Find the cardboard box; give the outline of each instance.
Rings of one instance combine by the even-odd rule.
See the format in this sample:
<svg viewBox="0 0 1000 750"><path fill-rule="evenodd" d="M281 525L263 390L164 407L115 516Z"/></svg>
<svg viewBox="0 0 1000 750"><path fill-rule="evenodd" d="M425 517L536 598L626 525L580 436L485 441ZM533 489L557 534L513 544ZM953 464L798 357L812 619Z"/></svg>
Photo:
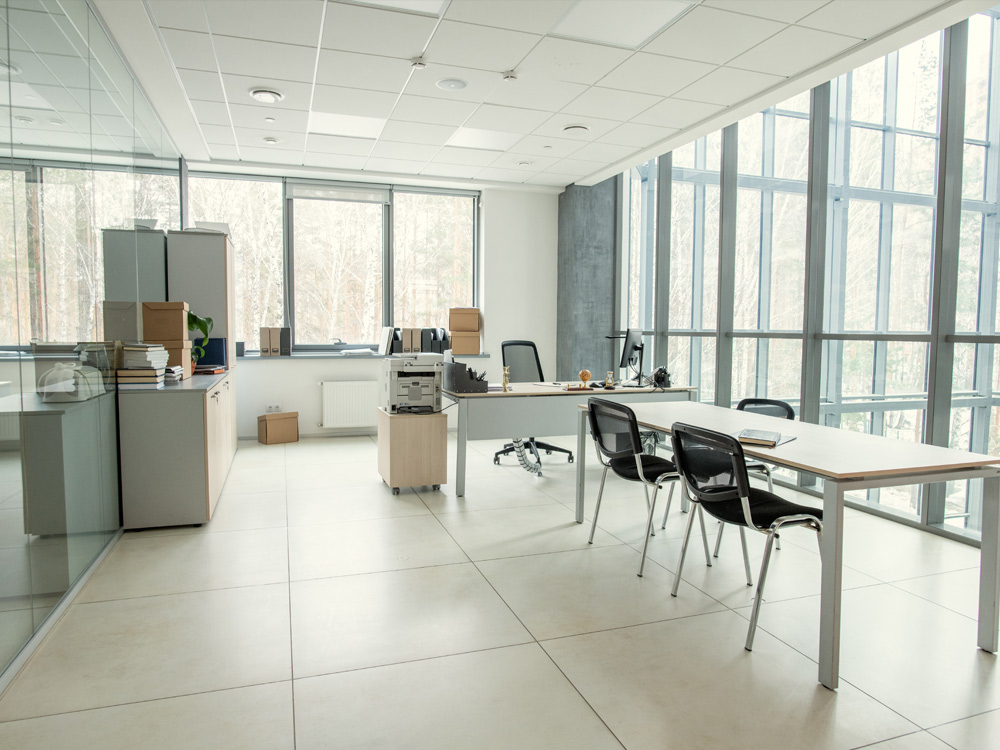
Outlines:
<svg viewBox="0 0 1000 750"><path fill-rule="evenodd" d="M193 343L191 340L183 339L184 340L162 341L148 341L145 343L155 343L162 344L168 352L168 367L179 366L183 367L183 378L187 378L191 377L193 372L192 368L191 351Z"/></svg>
<svg viewBox="0 0 1000 750"><path fill-rule="evenodd" d="M451 331L451 350L453 355L476 355L480 354L480 336L479 332Z"/></svg>
<svg viewBox="0 0 1000 750"><path fill-rule="evenodd" d="M270 356L270 335L271 329L268 327L260 327L259 332L260 330L260 356Z"/></svg>
<svg viewBox="0 0 1000 750"><path fill-rule="evenodd" d="M480 316L480 312L478 308L451 308L449 311L449 329L454 332L479 332L481 329Z"/></svg>
<svg viewBox="0 0 1000 750"><path fill-rule="evenodd" d="M103 321L104 341L140 341L140 320L141 310L135 302L103 301Z"/></svg>
<svg viewBox="0 0 1000 750"><path fill-rule="evenodd" d="M298 413L294 412L271 413L258 416L258 442L265 444L272 444L298 442Z"/></svg>
<svg viewBox="0 0 1000 750"><path fill-rule="evenodd" d="M188 302L142 302L142 341L174 341L186 339L188 335L187 315L188 311Z"/></svg>

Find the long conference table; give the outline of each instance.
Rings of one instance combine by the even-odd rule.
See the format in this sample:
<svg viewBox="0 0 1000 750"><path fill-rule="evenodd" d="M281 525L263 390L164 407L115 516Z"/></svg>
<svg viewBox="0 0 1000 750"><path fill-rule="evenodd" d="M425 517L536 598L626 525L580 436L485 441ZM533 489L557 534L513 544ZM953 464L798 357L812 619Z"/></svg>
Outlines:
<svg viewBox="0 0 1000 750"><path fill-rule="evenodd" d="M819 681L830 690L838 688L839 666L845 493L860 489L984 478L978 630L978 647L989 652L998 652L1000 622L1000 458L924 444L917 444L796 421L790 421L694 402L633 404L639 425L670 434L672 423L681 422L734 435L746 428L771 430L796 439L773 448L744 446L744 453L775 465L816 474L824 480L823 503L823 531L820 542L822 566L819 667ZM577 461L576 521L583 523L586 451L579 450ZM589 432L585 408L578 409L578 445L582 445Z"/></svg>
<svg viewBox="0 0 1000 750"><path fill-rule="evenodd" d="M635 405L646 403L683 400L688 401L695 397L697 389L690 387L656 388L651 387L583 390L566 390L567 383L511 383L509 392L494 390L483 393L461 393L445 390L442 394L458 404L456 467L456 496L464 496L467 442L471 439L512 439L517 437L565 435L572 434L576 425L576 414L580 405L585 406L590 396L598 396ZM577 460L581 458L588 446L582 438L577 439Z"/></svg>

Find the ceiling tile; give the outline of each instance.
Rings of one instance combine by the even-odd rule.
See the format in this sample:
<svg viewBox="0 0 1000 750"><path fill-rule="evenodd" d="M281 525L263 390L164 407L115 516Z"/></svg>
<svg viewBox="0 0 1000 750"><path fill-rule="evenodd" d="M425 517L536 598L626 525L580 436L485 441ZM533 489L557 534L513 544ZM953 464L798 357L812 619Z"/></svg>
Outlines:
<svg viewBox="0 0 1000 750"><path fill-rule="evenodd" d="M497 168L501 168L534 173L547 168L556 163L560 159L550 156L546 157L530 154L521 154L509 152L502 155L494 162L489 166Z"/></svg>
<svg viewBox="0 0 1000 750"><path fill-rule="evenodd" d="M304 132L292 133L259 129L241 128L236 128L236 134L237 142L242 150L243 146L276 150L293 150L302 151L305 146L306 136ZM278 139L278 144L268 145L263 142L264 137L273 137Z"/></svg>
<svg viewBox="0 0 1000 750"><path fill-rule="evenodd" d="M555 115L534 131L533 135L550 136L588 142L597 139L619 125L621 121L608 120L587 116L560 113ZM581 124L588 126L589 130L585 131L563 131L566 126Z"/></svg>
<svg viewBox="0 0 1000 750"><path fill-rule="evenodd" d="M146 0L146 6L159 26L194 31L209 32L205 10L202 0Z"/></svg>
<svg viewBox="0 0 1000 750"><path fill-rule="evenodd" d="M644 148L665 139L677 131L676 128L659 127L632 122L628 122L616 128L600 138L600 142L634 147L639 148Z"/></svg>
<svg viewBox="0 0 1000 750"><path fill-rule="evenodd" d="M437 21L433 18L386 10L336 3L328 3L321 44L323 48L372 54L408 59L421 55L426 47Z"/></svg>
<svg viewBox="0 0 1000 750"><path fill-rule="evenodd" d="M48 54L42 54L33 57L50 72L49 81L39 81L56 83L68 88L76 88L89 89L95 84L100 70L96 68L92 71L87 61L79 58ZM16 62L17 58L25 53L21 53L12 57L12 62Z"/></svg>
<svg viewBox="0 0 1000 750"><path fill-rule="evenodd" d="M375 139L355 138L333 136L310 133L307 138L307 151L318 153L327 153L367 157L375 144Z"/></svg>
<svg viewBox="0 0 1000 750"><path fill-rule="evenodd" d="M318 43L324 0L283 0L279 3L271 2L247 2L243 0L211 0L204 4L212 34L313 46Z"/></svg>
<svg viewBox="0 0 1000 750"><path fill-rule="evenodd" d="M446 100L433 98L405 95L401 96L393 113L393 119L444 125L461 125L475 110L477 105L473 103Z"/></svg>
<svg viewBox="0 0 1000 750"><path fill-rule="evenodd" d="M438 151L440 147L430 145L394 142L389 142L379 139L371 152L371 157L409 160L426 162L433 158Z"/></svg>
<svg viewBox="0 0 1000 750"><path fill-rule="evenodd" d="M433 160L438 163L462 164L472 166L487 166L492 163L502 154L498 151L445 146Z"/></svg>
<svg viewBox="0 0 1000 750"><path fill-rule="evenodd" d="M13 50L4 58L20 69L21 73L12 77L13 80L19 80L30 85L60 85L58 80L51 69L44 63L41 57L30 52ZM6 75L3 82L6 87Z"/></svg>
<svg viewBox="0 0 1000 750"><path fill-rule="evenodd" d="M426 175L471 179L483 168L478 166L474 166L447 164L433 162L428 164L421 170L421 174Z"/></svg>
<svg viewBox="0 0 1000 750"><path fill-rule="evenodd" d="M309 114L308 132L312 133L359 138L378 138L383 129L386 121L382 118L319 112L314 111Z"/></svg>
<svg viewBox="0 0 1000 750"><path fill-rule="evenodd" d="M411 69L409 62L401 59L323 49L320 52L316 78L317 83L396 93L402 90L410 75Z"/></svg>
<svg viewBox="0 0 1000 750"><path fill-rule="evenodd" d="M873 3L868 0L833 0L833 1L798 21L798 25L854 37L870 38L912 18L940 4L940 0L910 0L906 3L896 2L887 2Z"/></svg>
<svg viewBox="0 0 1000 750"><path fill-rule="evenodd" d="M167 47L168 52L176 67L216 72L218 68L212 44L212 37L208 34L169 29L161 29L161 35Z"/></svg>
<svg viewBox="0 0 1000 750"><path fill-rule="evenodd" d="M574 153L584 145L581 141L534 135L529 135L518 142L512 149L518 152L529 155L548 156L555 158L564 158Z"/></svg>
<svg viewBox="0 0 1000 750"><path fill-rule="evenodd" d="M533 176L526 180L524 184L532 184L561 187L569 185L575 182L576 177L571 175L564 175L545 172Z"/></svg>
<svg viewBox="0 0 1000 750"><path fill-rule="evenodd" d="M370 5L377 5L395 9L424 13L431 15L440 16L443 8L451 0L362 0L360 1Z"/></svg>
<svg viewBox="0 0 1000 750"><path fill-rule="evenodd" d="M477 174L476 179L486 181L505 182L520 183L529 177L531 173L522 171L490 167L482 170Z"/></svg>
<svg viewBox="0 0 1000 750"><path fill-rule="evenodd" d="M229 111L224 103L193 100L191 103L198 121L204 125L214 125L229 126L231 122Z"/></svg>
<svg viewBox="0 0 1000 750"><path fill-rule="evenodd" d="M783 81L784 77L727 67L720 67L694 84L678 92L678 98L728 106L747 99L761 91ZM645 121L640 118L635 118L640 122Z"/></svg>
<svg viewBox="0 0 1000 750"><path fill-rule="evenodd" d="M223 144L232 145L236 143L234 134L232 128L227 126L209 125L201 125L201 129L207 143L212 144Z"/></svg>
<svg viewBox="0 0 1000 750"><path fill-rule="evenodd" d="M4 29L4 38L7 39L9 30L8 49L58 54L74 57L86 57L86 46L78 33L72 33L72 29L62 30L66 23L66 16L22 10L11 8L9 12L9 29Z"/></svg>
<svg viewBox="0 0 1000 750"><path fill-rule="evenodd" d="M373 158L369 158L365 165L364 170L368 172L398 173L409 174L418 174L425 165L426 161L415 161L395 159Z"/></svg>
<svg viewBox="0 0 1000 750"><path fill-rule="evenodd" d="M635 123L670 128L685 128L723 110L723 106L699 102L676 99L668 99L635 118Z"/></svg>
<svg viewBox="0 0 1000 750"><path fill-rule="evenodd" d="M219 73L194 70L178 69L178 73L180 77L188 98L212 101L221 101L225 98Z"/></svg>
<svg viewBox="0 0 1000 750"><path fill-rule="evenodd" d="M377 91L368 91L360 89L316 85L314 89L314 94L312 104L312 111L355 115L369 117L388 118L397 99L397 94Z"/></svg>
<svg viewBox="0 0 1000 750"><path fill-rule="evenodd" d="M542 2L535 0L479 0L475 2L452 2L445 13L446 19L538 34L546 34L558 20L573 4L576 0L546 0Z"/></svg>
<svg viewBox="0 0 1000 750"><path fill-rule="evenodd" d="M504 131L514 133L526 134L531 132L549 118L549 113L536 110L484 104L463 124L468 127Z"/></svg>
<svg viewBox="0 0 1000 750"><path fill-rule="evenodd" d="M502 77L499 73L455 66L428 63L426 69L414 70L405 88L405 93L410 94L464 101L483 102L495 88L504 84ZM445 90L437 86L437 82L447 78L455 78L467 82L466 88L458 90Z"/></svg>
<svg viewBox="0 0 1000 750"><path fill-rule="evenodd" d="M245 76L230 74L223 74L222 78L226 96L229 102L264 108L283 108L306 111L309 109L312 86L306 83ZM278 104L267 104L258 102L250 97L249 90L259 87L277 90L285 96Z"/></svg>
<svg viewBox="0 0 1000 750"><path fill-rule="evenodd" d="M692 3L675 0L590 0L584 3L576 3L559 21L552 30L551 34L601 43L623 46L636 49L654 33L668 24L691 7Z"/></svg>
<svg viewBox="0 0 1000 750"><path fill-rule="evenodd" d="M713 70L715 65L643 52L639 52L627 60L600 81L600 86L663 96L670 96Z"/></svg>
<svg viewBox="0 0 1000 750"><path fill-rule="evenodd" d="M303 161L305 166L350 170L362 170L367 160L367 156L356 156L341 154L318 153L309 151L305 153Z"/></svg>
<svg viewBox="0 0 1000 750"><path fill-rule="evenodd" d="M745 0L703 0L705 5L787 23L793 23L824 5L829 0L754 0L750 3Z"/></svg>
<svg viewBox="0 0 1000 750"><path fill-rule="evenodd" d="M627 50L576 41L545 37L527 56L517 68L519 75L523 74L527 78L552 79L587 84L594 84L632 54Z"/></svg>
<svg viewBox="0 0 1000 750"><path fill-rule="evenodd" d="M500 72L511 69L518 65L539 40L540 36L521 32L444 20L440 23L431 40L425 56L427 61Z"/></svg>
<svg viewBox="0 0 1000 750"><path fill-rule="evenodd" d="M439 146L443 146L455 131L455 126L450 126L390 120L383 129L380 140L425 144Z"/></svg>
<svg viewBox="0 0 1000 750"><path fill-rule="evenodd" d="M585 176L594 173L607 165L601 162L587 161L571 159L565 159L558 162L551 169L551 171L566 174L578 176Z"/></svg>
<svg viewBox="0 0 1000 750"><path fill-rule="evenodd" d="M208 147L210 155L213 160L226 160L235 161L239 159L239 151L237 147L233 145L209 144Z"/></svg>
<svg viewBox="0 0 1000 750"><path fill-rule="evenodd" d="M585 145L573 154L573 159L578 159L592 161L602 162L606 164L623 159L636 151L635 147L606 143L593 142Z"/></svg>
<svg viewBox="0 0 1000 750"><path fill-rule="evenodd" d="M234 125L238 127L261 128L273 128L281 131L290 132L298 131L305 132L308 124L308 112L264 105L257 105L229 104L229 112ZM265 118L274 118L274 123L265 122Z"/></svg>
<svg viewBox="0 0 1000 750"><path fill-rule="evenodd" d="M783 23L707 7L697 7L644 46L643 51L709 63L722 64L785 28Z"/></svg>
<svg viewBox="0 0 1000 750"><path fill-rule="evenodd" d="M230 73L251 76L266 76L273 79L312 83L315 69L316 50L309 47L220 36L213 36L220 71Z"/></svg>
<svg viewBox="0 0 1000 750"><path fill-rule="evenodd" d="M730 63L732 66L784 76L790 76L814 66L857 44L860 39L822 31L791 26L745 53L737 57Z"/></svg>
<svg viewBox="0 0 1000 750"><path fill-rule="evenodd" d="M518 134L493 130L487 130L465 127L459 127L449 139L446 145L467 148L475 148L502 151L509 148L521 138Z"/></svg>
<svg viewBox="0 0 1000 750"><path fill-rule="evenodd" d="M557 111L581 94L587 87L582 84L542 79L537 76L519 74L517 80L501 81L502 85L495 88L488 98L488 102L494 104L527 108L553 112Z"/></svg>
<svg viewBox="0 0 1000 750"><path fill-rule="evenodd" d="M608 88L592 87L562 110L565 113L597 117L613 115L620 120L628 120L661 101L662 97L647 94L616 90Z"/></svg>
<svg viewBox="0 0 1000 750"><path fill-rule="evenodd" d="M248 147L240 146L241 160L246 161L292 165L298 166L302 164L303 160L303 154L299 151L267 148L263 147Z"/></svg>

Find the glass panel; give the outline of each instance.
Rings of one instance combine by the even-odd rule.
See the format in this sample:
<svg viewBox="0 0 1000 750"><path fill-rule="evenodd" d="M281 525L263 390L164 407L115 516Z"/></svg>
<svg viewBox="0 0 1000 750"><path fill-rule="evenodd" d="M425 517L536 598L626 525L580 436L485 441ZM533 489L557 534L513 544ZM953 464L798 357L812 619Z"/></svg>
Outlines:
<svg viewBox="0 0 1000 750"><path fill-rule="evenodd" d="M935 190L936 140L932 138L918 137L901 134L897 134L896 141L894 172L895 189L904 192L927 194L933 194Z"/></svg>
<svg viewBox="0 0 1000 750"><path fill-rule="evenodd" d="M625 316L628 328L652 329L654 320L654 291L655 273L657 160L653 159L629 170L624 176L628 207L626 245L622 260L625 265L621 274L623 285L620 298L626 303Z"/></svg>
<svg viewBox="0 0 1000 750"><path fill-rule="evenodd" d="M987 138L989 87L991 63L991 34L994 23L993 18L983 15L973 15L968 22L968 59L966 75L965 139L983 140Z"/></svg>
<svg viewBox="0 0 1000 750"><path fill-rule="evenodd" d="M926 401L926 373L928 344L921 342L886 342L885 394ZM923 437L917 435L914 440L919 443Z"/></svg>
<svg viewBox="0 0 1000 750"><path fill-rule="evenodd" d="M702 323L700 327L704 329L715 329L717 324L718 254L719 240L719 188L715 186L705 186L704 226L703 265Z"/></svg>
<svg viewBox="0 0 1000 750"><path fill-rule="evenodd" d="M733 406L744 398L757 396L758 392L757 383L757 352L759 340L752 338L736 338L733 342L732 387L732 400Z"/></svg>
<svg viewBox="0 0 1000 750"><path fill-rule="evenodd" d="M711 404L714 400L715 338L680 336L669 336L668 341L668 351L667 366L674 385L683 386L689 385L699 389L697 400Z"/></svg>
<svg viewBox="0 0 1000 750"><path fill-rule="evenodd" d="M848 221L845 269L845 279L842 290L844 315L843 330L862 330L873 331L876 327L876 302L877 294L881 206L876 203L853 200L848 208Z"/></svg>
<svg viewBox="0 0 1000 750"><path fill-rule="evenodd" d="M856 127L851 127L850 156L850 182L853 186L877 189L881 187L882 173L882 158L883 136L882 131Z"/></svg>
<svg viewBox="0 0 1000 750"><path fill-rule="evenodd" d="M676 149L672 153L672 168L695 168L695 140L681 147Z"/></svg>
<svg viewBox="0 0 1000 750"><path fill-rule="evenodd" d="M475 247L475 198L470 196L456 196L395 192L393 200L393 278L394 324L403 327L447 327L446 312L450 307L469 307L473 305L473 266Z"/></svg>
<svg viewBox="0 0 1000 750"><path fill-rule="evenodd" d="M883 57L855 70L851 74L851 117L852 121L871 123L880 125L884 123L885 83L885 76L886 64Z"/></svg>
<svg viewBox="0 0 1000 750"><path fill-rule="evenodd" d="M669 317L671 328L692 328L692 283L694 244L694 234L695 188L693 184L681 182L675 179L672 184L671 197L671 228Z"/></svg>
<svg viewBox="0 0 1000 750"><path fill-rule="evenodd" d="M734 305L734 328L748 330L757 329L760 292L760 253L761 192L756 190L738 189L736 224L735 290Z"/></svg>
<svg viewBox="0 0 1000 750"><path fill-rule="evenodd" d="M963 211L960 234L956 315L956 332L975 332L978 328L980 293L980 279L983 215L976 212Z"/></svg>
<svg viewBox="0 0 1000 750"><path fill-rule="evenodd" d="M963 198L973 200L983 200L985 191L986 147L966 143L964 147L963 172L963 183L962 190Z"/></svg>
<svg viewBox="0 0 1000 750"><path fill-rule="evenodd" d="M218 178L189 175L189 206L192 221L222 222L229 225L234 254L237 340L247 342L250 349L258 348L260 327L284 326L284 291L282 207L282 189L281 182Z"/></svg>
<svg viewBox="0 0 1000 750"><path fill-rule="evenodd" d="M810 113L810 92L806 91L777 104L775 109L781 111L796 112L806 114Z"/></svg>
<svg viewBox="0 0 1000 750"><path fill-rule="evenodd" d="M747 117L739 121L738 134L738 170L739 174L758 175L763 174L763 114L759 113Z"/></svg>
<svg viewBox="0 0 1000 750"><path fill-rule="evenodd" d="M801 180L806 180L808 176L809 121L806 119L777 116L775 120L774 176L778 178Z"/></svg>
<svg viewBox="0 0 1000 750"><path fill-rule="evenodd" d="M382 288L383 206L379 204L297 199L294 203L294 332L295 344L330 346L339 342L353 344L369 344L377 342L382 322Z"/></svg>
<svg viewBox="0 0 1000 750"><path fill-rule="evenodd" d="M705 170L713 172L721 172L721 130L706 136L704 140L705 144Z"/></svg>
<svg viewBox="0 0 1000 750"><path fill-rule="evenodd" d="M767 349L766 397L779 399L795 404L799 401L801 378L802 344L801 340L787 339L772 339L766 341Z"/></svg>
<svg viewBox="0 0 1000 750"><path fill-rule="evenodd" d="M939 60L942 41L942 33L938 32L900 49L898 53L898 73L896 126L902 128L930 133L937 133L937 117L939 86Z"/></svg>
<svg viewBox="0 0 1000 750"><path fill-rule="evenodd" d="M774 193L772 207L771 257L770 282L771 286L770 325L773 330L802 330L804 305L806 217L806 199L804 195L785 193Z"/></svg>
<svg viewBox="0 0 1000 750"><path fill-rule="evenodd" d="M906 205L897 205L893 208L892 251L889 297L889 329L897 331L926 331L929 327L929 305L932 243L933 239L933 209Z"/></svg>

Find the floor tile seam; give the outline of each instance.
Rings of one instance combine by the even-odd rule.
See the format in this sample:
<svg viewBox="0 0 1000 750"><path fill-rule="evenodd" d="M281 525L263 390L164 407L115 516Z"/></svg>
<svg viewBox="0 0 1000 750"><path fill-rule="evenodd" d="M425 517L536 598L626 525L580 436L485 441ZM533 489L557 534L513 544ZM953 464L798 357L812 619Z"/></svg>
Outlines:
<svg viewBox="0 0 1000 750"><path fill-rule="evenodd" d="M163 701L231 691L277 684L292 683L293 678L278 680L272 680L205 690L198 690L190 692L122 702L76 709L32 716L9 719L0 719L0 725L66 716L104 710L158 702Z"/></svg>
<svg viewBox="0 0 1000 750"><path fill-rule="evenodd" d="M894 584L920 580L927 578L972 570L977 571L980 569L979 565L974 565L970 566L951 570L942 571L904 578L895 579L891 581L887 581L885 582Z"/></svg>
<svg viewBox="0 0 1000 750"><path fill-rule="evenodd" d="M937 735L933 734L934 730L939 729L961 722L991 714L996 714L1000 715L1000 708L994 708L981 711L962 717L943 722L925 728L924 730L951 747L951 745Z"/></svg>
<svg viewBox="0 0 1000 750"><path fill-rule="evenodd" d="M209 593L220 591L232 591L273 586L289 586L291 581L276 581L270 582L211 588L149 594L108 599L101 599L90 601L81 601L77 600L72 603L71 607L85 606L117 602L132 601L143 599L154 599L172 596L185 596L191 594Z"/></svg>
<svg viewBox="0 0 1000 750"><path fill-rule="evenodd" d="M868 748L878 747L882 743L921 734L931 734L926 730L918 730L920 731L911 732L884 739L858 746L850 748L850 750L864 750ZM950 748L954 750L954 746L950 745L939 738L934 737Z"/></svg>
<svg viewBox="0 0 1000 750"><path fill-rule="evenodd" d="M118 544L130 545L137 543L142 543L160 539L179 537L202 537L208 534L220 534L254 532L285 528L286 525L269 526L235 529L210 529L211 521L200 527L179 527L192 529L188 531L161 531L149 536L137 536L132 533L123 535Z"/></svg>
<svg viewBox="0 0 1000 750"><path fill-rule="evenodd" d="M975 624L978 624L978 618L967 615L953 608L940 603L920 594L895 585L896 582L886 582L887 585L904 594L916 597L922 601L929 603L945 611L959 616Z"/></svg>
<svg viewBox="0 0 1000 750"><path fill-rule="evenodd" d="M338 575L327 575L308 578L302 578L292 579L289 584L309 583L314 581L335 580L396 573L403 573L409 571L427 570L435 568L444 568L465 565L473 565L474 561L469 560L456 562L429 564L403 568L393 568L382 570L376 570L346 573Z"/></svg>
<svg viewBox="0 0 1000 750"><path fill-rule="evenodd" d="M293 749L297 747L297 729L295 695L295 671L292 588L292 546L290 518L290 511L287 491L288 473L287 462L284 471L285 497L285 528L286 550L286 571L288 579L287 599L288 613L288 631L289 671L291 682L290 688L292 735L292 745Z"/></svg>
<svg viewBox="0 0 1000 750"><path fill-rule="evenodd" d="M375 521L388 521L436 517L434 513L430 511L427 513L419 513L407 515L393 516L380 516L369 518L345 519L326 521L311 523L297 523L288 525L287 529L296 529L334 526L365 523Z"/></svg>
<svg viewBox="0 0 1000 750"><path fill-rule="evenodd" d="M620 543L614 544L597 544L574 548L549 550L512 555L508 556L476 558L471 562L489 562L515 559L525 557L536 557L550 554L554 554L570 552L585 552L589 550L627 546Z"/></svg>
<svg viewBox="0 0 1000 750"><path fill-rule="evenodd" d="M722 605L721 609L708 612L696 612L672 618L668 618L654 621L609 627L583 633L576 633L539 639L535 641L544 647L546 643L597 634L647 627L653 625L679 622L690 619L712 616L725 613L740 614Z"/></svg>
<svg viewBox="0 0 1000 750"><path fill-rule="evenodd" d="M497 508L488 508L461 510L433 510L429 511L436 516L453 516L472 513L481 512L488 510L514 510L539 507L544 507L556 504L554 501L542 501L544 502L531 503L523 505L517 505L505 506Z"/></svg>

